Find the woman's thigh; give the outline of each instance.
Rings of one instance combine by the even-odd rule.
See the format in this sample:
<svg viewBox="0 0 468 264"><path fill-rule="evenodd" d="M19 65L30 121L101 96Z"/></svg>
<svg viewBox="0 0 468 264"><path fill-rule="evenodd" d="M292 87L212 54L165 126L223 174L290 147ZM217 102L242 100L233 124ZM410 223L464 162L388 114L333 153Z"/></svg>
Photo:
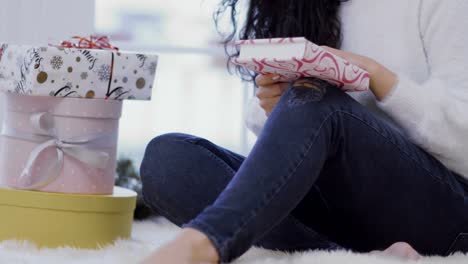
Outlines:
<svg viewBox="0 0 468 264"><path fill-rule="evenodd" d="M422 253L445 255L459 234L468 231L468 188L465 180L448 169L435 158L411 142L402 132L398 131L386 121L378 117L369 110L334 88L329 86L327 93L336 99L324 98L329 103L319 109L329 108L329 112L338 113L331 127L332 141L328 149L330 153L315 184L332 217L325 221L312 210L307 210L307 203L303 202L291 213L302 221L321 231L331 239L341 245L361 251L366 251L387 247L398 241L404 241L409 243ZM311 103L309 112L317 110L317 106ZM307 95L307 90L300 92ZM463 250L468 251L468 246Z"/></svg>
<svg viewBox="0 0 468 264"><path fill-rule="evenodd" d="M240 155L225 149L205 139L190 135L177 133L172 133L157 137L149 143L141 168L141 173L143 180L143 194L146 204L175 224L180 226L196 217L206 207L212 204L227 185L241 165L245 158ZM341 247L320 234L320 230L315 230L301 222L293 216L289 216L254 243L258 246L271 249L290 251L295 250L326 249L337 249ZM308 209L313 211L326 223L329 215L317 188L313 188L303 203L307 204ZM252 186L252 192L259 191ZM239 197L239 202L242 202L242 197Z"/></svg>

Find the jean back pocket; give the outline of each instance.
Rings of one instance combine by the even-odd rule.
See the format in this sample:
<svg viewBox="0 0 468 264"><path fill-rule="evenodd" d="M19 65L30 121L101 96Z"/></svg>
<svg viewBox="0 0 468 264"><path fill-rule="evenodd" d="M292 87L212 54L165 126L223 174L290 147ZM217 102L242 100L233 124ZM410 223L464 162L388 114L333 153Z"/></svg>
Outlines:
<svg viewBox="0 0 468 264"><path fill-rule="evenodd" d="M468 233L460 233L450 247L447 253L447 255L449 255L458 252L464 253L468 253Z"/></svg>

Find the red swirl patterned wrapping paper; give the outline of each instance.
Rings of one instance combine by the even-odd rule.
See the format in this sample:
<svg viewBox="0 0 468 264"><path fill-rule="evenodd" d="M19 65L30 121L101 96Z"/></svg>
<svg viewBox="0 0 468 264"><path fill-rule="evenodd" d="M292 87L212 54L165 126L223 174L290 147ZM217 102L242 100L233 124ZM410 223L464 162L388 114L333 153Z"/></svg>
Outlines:
<svg viewBox="0 0 468 264"><path fill-rule="evenodd" d="M276 38L272 39L243 40L236 43L241 49L245 45L281 45L295 43L304 43L305 47L304 54L302 58L293 57L287 60L279 59L273 57L269 58L264 58L234 59L233 63L244 67L259 74L276 74L280 75L280 81L292 81L306 77L314 77L322 79L336 85L345 91L365 91L369 89L370 76L368 72L342 58L303 38Z"/></svg>

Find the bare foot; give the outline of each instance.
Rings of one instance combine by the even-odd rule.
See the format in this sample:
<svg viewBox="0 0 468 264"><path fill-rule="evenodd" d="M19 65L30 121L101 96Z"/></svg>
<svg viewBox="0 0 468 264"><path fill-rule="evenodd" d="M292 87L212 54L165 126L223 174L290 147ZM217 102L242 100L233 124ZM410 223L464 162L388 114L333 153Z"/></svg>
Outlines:
<svg viewBox="0 0 468 264"><path fill-rule="evenodd" d="M385 250L383 251L372 251L371 253L379 254L389 256L396 257L404 259L413 260L419 260L421 257L417 251L407 243L403 242L397 242Z"/></svg>
<svg viewBox="0 0 468 264"><path fill-rule="evenodd" d="M188 228L184 228L176 239L160 247L142 262L141 264L202 264L218 263L219 257L216 250L209 239L202 233L194 229Z"/></svg>

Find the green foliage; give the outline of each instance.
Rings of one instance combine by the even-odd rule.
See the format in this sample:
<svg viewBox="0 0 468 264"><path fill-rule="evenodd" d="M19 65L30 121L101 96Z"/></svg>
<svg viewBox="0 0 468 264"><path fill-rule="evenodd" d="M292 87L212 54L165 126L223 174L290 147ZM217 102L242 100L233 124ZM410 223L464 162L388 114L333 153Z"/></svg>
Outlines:
<svg viewBox="0 0 468 264"><path fill-rule="evenodd" d="M117 164L116 175L115 184L118 186L134 189L135 185L141 184L141 179L134 166L132 160L125 158L121 158L123 159L118 160Z"/></svg>

